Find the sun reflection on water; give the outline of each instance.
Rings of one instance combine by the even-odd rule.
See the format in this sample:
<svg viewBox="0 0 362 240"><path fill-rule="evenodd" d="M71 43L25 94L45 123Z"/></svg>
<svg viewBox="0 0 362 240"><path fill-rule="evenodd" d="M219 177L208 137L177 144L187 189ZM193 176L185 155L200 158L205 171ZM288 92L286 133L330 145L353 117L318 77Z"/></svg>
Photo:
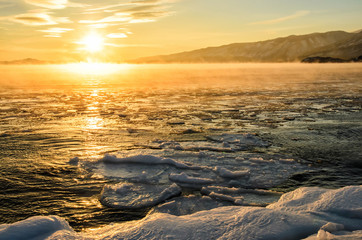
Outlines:
<svg viewBox="0 0 362 240"><path fill-rule="evenodd" d="M92 130L99 129L103 128L103 119L99 117L90 117L85 120L85 128L88 129Z"/></svg>

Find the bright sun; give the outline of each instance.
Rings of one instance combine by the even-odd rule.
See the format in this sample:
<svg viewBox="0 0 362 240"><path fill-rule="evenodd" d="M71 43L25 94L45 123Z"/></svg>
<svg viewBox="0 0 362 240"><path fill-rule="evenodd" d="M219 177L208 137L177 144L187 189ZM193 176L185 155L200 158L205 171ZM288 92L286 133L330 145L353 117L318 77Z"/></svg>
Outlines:
<svg viewBox="0 0 362 240"><path fill-rule="evenodd" d="M91 33L83 38L81 42L84 46L84 49L87 51L92 53L101 51L102 49L103 51L104 43L104 39L100 36L94 33Z"/></svg>

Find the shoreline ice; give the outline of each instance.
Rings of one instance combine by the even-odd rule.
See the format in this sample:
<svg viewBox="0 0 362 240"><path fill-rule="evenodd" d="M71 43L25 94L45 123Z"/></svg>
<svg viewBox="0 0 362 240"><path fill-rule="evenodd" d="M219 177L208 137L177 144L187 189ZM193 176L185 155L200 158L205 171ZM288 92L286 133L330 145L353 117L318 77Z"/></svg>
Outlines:
<svg viewBox="0 0 362 240"><path fill-rule="evenodd" d="M37 216L16 223L0 225L0 240L14 240L27 238L52 240L59 239L92 239L96 240L107 239L226 239L286 239L290 240L297 239L319 240L330 239L362 239L362 186L349 186L333 190L314 187L303 187L282 195L279 201L266 207L234 206L226 206L197 212L192 214L180 216L154 211L141 220L121 223L116 223L97 229L80 232L75 232L64 219L54 216Z"/></svg>

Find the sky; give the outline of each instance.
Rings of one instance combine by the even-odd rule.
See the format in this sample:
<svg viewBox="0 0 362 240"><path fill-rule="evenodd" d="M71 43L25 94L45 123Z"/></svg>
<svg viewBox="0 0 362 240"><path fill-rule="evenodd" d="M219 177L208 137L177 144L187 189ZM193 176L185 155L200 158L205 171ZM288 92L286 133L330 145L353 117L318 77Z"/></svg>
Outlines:
<svg viewBox="0 0 362 240"><path fill-rule="evenodd" d="M362 0L202 0L0 0L0 60L10 60L26 58L34 58L43 60L64 61L84 61L90 58L96 58L102 61L117 62L135 58L163 54L168 54L212 46L217 46L239 42L249 42L260 41L279 37L337 30L351 32L362 29Z"/></svg>

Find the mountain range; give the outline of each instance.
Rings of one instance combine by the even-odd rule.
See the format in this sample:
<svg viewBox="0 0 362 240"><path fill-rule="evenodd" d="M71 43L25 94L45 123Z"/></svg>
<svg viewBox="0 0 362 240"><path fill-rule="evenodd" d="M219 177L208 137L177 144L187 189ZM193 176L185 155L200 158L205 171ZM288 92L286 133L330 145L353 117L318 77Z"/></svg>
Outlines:
<svg viewBox="0 0 362 240"><path fill-rule="evenodd" d="M293 35L264 41L245 43L236 43L215 47L211 47L190 51L172 54L140 58L128 61L134 63L184 63L188 62L192 63L233 62L298 62L303 61L303 59L316 57L333 58L345 60L356 59L362 55L362 30L354 32L333 31L322 33L315 33L304 35Z"/></svg>

